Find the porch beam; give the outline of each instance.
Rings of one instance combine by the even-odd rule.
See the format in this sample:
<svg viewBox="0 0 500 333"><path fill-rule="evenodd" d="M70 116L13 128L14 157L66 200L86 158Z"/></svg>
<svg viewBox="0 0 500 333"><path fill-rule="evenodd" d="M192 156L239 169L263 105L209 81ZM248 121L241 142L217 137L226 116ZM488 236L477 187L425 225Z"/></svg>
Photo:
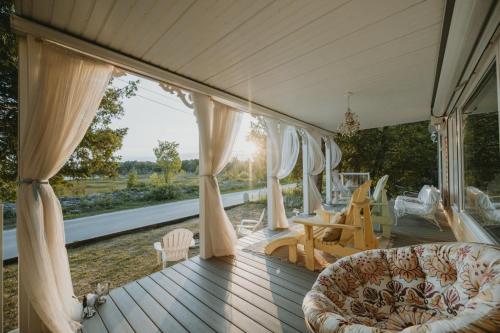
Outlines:
<svg viewBox="0 0 500 333"><path fill-rule="evenodd" d="M144 77L171 84L187 90L196 92L211 96L223 103L254 115L266 116L280 120L299 127L316 130L323 135L331 135L333 132L270 108L245 98L230 93L207 84L157 66L140 59L131 56L88 41L46 25L15 15L11 15L11 27L14 32L21 35L31 34L36 37L44 40L114 65L125 70Z"/></svg>

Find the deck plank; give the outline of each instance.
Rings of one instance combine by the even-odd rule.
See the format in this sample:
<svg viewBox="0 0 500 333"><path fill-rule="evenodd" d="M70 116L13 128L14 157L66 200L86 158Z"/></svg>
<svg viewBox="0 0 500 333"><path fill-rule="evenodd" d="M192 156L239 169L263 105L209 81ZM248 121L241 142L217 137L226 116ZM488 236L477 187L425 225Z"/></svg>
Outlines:
<svg viewBox="0 0 500 333"><path fill-rule="evenodd" d="M134 300L143 310L162 332L188 332L177 320L136 282L132 282L124 286L124 288Z"/></svg>
<svg viewBox="0 0 500 333"><path fill-rule="evenodd" d="M247 272L225 262L217 260L201 260L198 256L190 259L196 263L203 267L217 271L224 271L252 282L274 293L292 301L298 304L302 304L303 299L304 295L278 285L273 282Z"/></svg>
<svg viewBox="0 0 500 333"><path fill-rule="evenodd" d="M209 326L210 326L217 332L221 332L242 333L243 331L232 323L220 315L208 306L200 302L188 292L179 286L165 275L159 272L149 275L153 280L170 293L190 311L202 320Z"/></svg>
<svg viewBox="0 0 500 333"><path fill-rule="evenodd" d="M109 295L122 313L127 319L129 323L136 332L153 333L162 333L158 328L150 319L138 305L131 296L127 293L125 289L121 288L117 288L112 290Z"/></svg>
<svg viewBox="0 0 500 333"><path fill-rule="evenodd" d="M254 243L248 240L243 238L239 238L238 241L241 245L250 246Z"/></svg>
<svg viewBox="0 0 500 333"><path fill-rule="evenodd" d="M318 274L301 267L293 267L292 264L284 262L276 262L269 259L269 257L263 257L255 255L252 253L244 251L238 251L237 256L242 256L246 258L271 268L278 269L282 271L304 280L312 285L316 280Z"/></svg>
<svg viewBox="0 0 500 333"><path fill-rule="evenodd" d="M261 321L252 319L257 317L255 310L251 308L248 303L241 299L237 298L215 284L203 279L182 265L175 265L172 270L167 270L162 272L172 280L193 293L193 295L237 326L247 332L269 332L274 331L267 325L268 329L261 325Z"/></svg>
<svg viewBox="0 0 500 333"><path fill-rule="evenodd" d="M255 232L251 234L244 237L245 238L253 242L253 243L262 242L260 241L265 241L268 237L262 234L256 234Z"/></svg>
<svg viewBox="0 0 500 333"><path fill-rule="evenodd" d="M100 316L109 333L135 333L135 332L114 302L111 297L107 297L106 303L102 304L97 308Z"/></svg>
<svg viewBox="0 0 500 333"><path fill-rule="evenodd" d="M259 262L246 257L242 255L238 255L232 260L241 263L257 269L265 273L282 278L286 280L290 283L293 283L304 288L307 290L311 288L314 282L314 280L307 281L301 277L297 277L295 274L291 274L286 271L280 267L274 267L270 265L263 264Z"/></svg>
<svg viewBox="0 0 500 333"><path fill-rule="evenodd" d="M108 331L105 326L101 318L97 312L93 317L86 319L83 323L83 333L108 333Z"/></svg>
<svg viewBox="0 0 500 333"><path fill-rule="evenodd" d="M207 266L203 267L191 261L182 262L182 264L192 270L202 273L202 275L208 278L209 276L214 275L229 281L230 284L236 285L265 299L270 302L300 317L303 317L303 313L301 307L302 302L295 302L279 295L270 290L244 278L226 271Z"/></svg>
<svg viewBox="0 0 500 333"><path fill-rule="evenodd" d="M151 278L149 276L139 280L138 283L159 303L184 327L190 332L215 332L212 328L194 314L175 298L166 291Z"/></svg>
<svg viewBox="0 0 500 333"><path fill-rule="evenodd" d="M227 257L218 257L216 260L230 264L237 268L245 271L281 286L284 288L291 290L303 295L308 292L310 288L297 284L279 276L280 275L273 272L269 272L263 271L253 266L237 260L235 258Z"/></svg>
<svg viewBox="0 0 500 333"><path fill-rule="evenodd" d="M227 302L241 311L273 332L297 332L297 328L301 331L305 329L303 316L298 316L287 310L282 308L242 287L220 277L192 263L191 266L185 265L186 266L178 265L175 269L180 273L194 281L200 286L217 294Z"/></svg>
<svg viewBox="0 0 500 333"><path fill-rule="evenodd" d="M247 250L248 249L244 249L239 251L238 252L249 254L255 257L256 258L260 258L268 262L272 262L277 264L280 265L286 266L288 270L291 270L298 271L300 274L309 275L314 278L317 278L318 274L318 272L309 271L305 267L290 263L282 260L278 258L272 256L268 256L263 253L256 252Z"/></svg>

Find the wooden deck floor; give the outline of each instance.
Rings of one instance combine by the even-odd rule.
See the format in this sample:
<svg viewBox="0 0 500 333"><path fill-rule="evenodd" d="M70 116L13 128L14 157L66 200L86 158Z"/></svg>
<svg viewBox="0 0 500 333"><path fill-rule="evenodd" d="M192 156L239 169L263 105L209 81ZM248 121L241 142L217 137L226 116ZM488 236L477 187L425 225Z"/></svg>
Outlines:
<svg viewBox="0 0 500 333"><path fill-rule="evenodd" d="M264 229L241 239L237 256L203 260L197 256L185 261L111 291L106 303L98 308L98 314L92 318L85 321L83 331L87 333L108 333L191 332L306 332L303 315L301 308L303 298L316 279L316 274L299 267L281 262L277 259L249 253L242 250L246 246L265 239L277 233Z"/></svg>

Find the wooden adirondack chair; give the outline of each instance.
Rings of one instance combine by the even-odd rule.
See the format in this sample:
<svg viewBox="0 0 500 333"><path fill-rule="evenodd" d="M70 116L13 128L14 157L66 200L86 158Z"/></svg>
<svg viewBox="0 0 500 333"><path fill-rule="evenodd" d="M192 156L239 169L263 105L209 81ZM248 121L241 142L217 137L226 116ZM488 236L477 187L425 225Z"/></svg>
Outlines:
<svg viewBox="0 0 500 333"><path fill-rule="evenodd" d="M385 188L389 175L385 175L379 179L375 187L372 198L371 207L372 219L372 223L376 225L380 225L382 228L383 236L386 238L390 238L392 225L394 224L393 220L390 215L388 205L387 192Z"/></svg>
<svg viewBox="0 0 500 333"><path fill-rule="evenodd" d="M354 191L349 205L346 211L346 217L345 224L327 224L329 221L320 221L324 219L318 216L310 218L312 223L316 228L312 229L304 222L305 232L293 232L277 239L268 244L265 249L265 253L269 255L273 253L276 249L282 246L288 246L289 250L289 259L292 263L297 261L297 252L296 247L298 243L304 245L305 251L311 251L306 244L306 233L313 230L314 248L321 250L337 257L341 257L349 255L369 249L373 249L378 247L378 241L373 231L370 209L370 201L368 194L371 185L371 181L367 181ZM338 228L342 230L338 241L324 241L323 238L328 228ZM298 223L300 218L298 217L293 219Z"/></svg>
<svg viewBox="0 0 500 333"><path fill-rule="evenodd" d="M341 257L349 255L369 249L373 249L378 247L378 241L373 231L372 218L370 208L370 200L368 196L371 183L372 181L368 180L354 191L349 205L346 211L346 219L345 224L330 224L329 226L317 231L314 236L314 248L321 250L337 257ZM338 228L342 230L339 240L331 242L324 241L323 238L327 228Z"/></svg>

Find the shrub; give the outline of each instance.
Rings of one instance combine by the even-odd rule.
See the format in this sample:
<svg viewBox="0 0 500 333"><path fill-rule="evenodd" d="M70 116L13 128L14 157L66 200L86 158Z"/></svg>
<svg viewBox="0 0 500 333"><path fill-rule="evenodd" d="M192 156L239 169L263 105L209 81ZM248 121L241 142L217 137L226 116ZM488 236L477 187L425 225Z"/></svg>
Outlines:
<svg viewBox="0 0 500 333"><path fill-rule="evenodd" d="M243 180L248 180L249 176L249 173L247 171L243 171L239 173L238 178L238 179Z"/></svg>
<svg viewBox="0 0 500 333"><path fill-rule="evenodd" d="M139 182L138 180L138 176L137 171L134 170L130 172L129 171L127 183L127 188L133 188L137 186Z"/></svg>
<svg viewBox="0 0 500 333"><path fill-rule="evenodd" d="M292 209L296 208L298 209L302 209L303 201L303 196L302 189L301 185L291 189L286 189L283 194L284 198L284 204L287 209Z"/></svg>
<svg viewBox="0 0 500 333"><path fill-rule="evenodd" d="M181 187L181 190L184 195L191 196L198 196L199 190L199 186L197 185L189 185Z"/></svg>
<svg viewBox="0 0 500 333"><path fill-rule="evenodd" d="M160 186L162 184L162 180L156 172L155 172L151 174L149 178L150 184L154 186Z"/></svg>
<svg viewBox="0 0 500 333"><path fill-rule="evenodd" d="M180 193L179 189L175 186L170 184L163 184L163 185L151 188L148 192L146 196L148 200L161 201L167 200L171 200L179 197Z"/></svg>

